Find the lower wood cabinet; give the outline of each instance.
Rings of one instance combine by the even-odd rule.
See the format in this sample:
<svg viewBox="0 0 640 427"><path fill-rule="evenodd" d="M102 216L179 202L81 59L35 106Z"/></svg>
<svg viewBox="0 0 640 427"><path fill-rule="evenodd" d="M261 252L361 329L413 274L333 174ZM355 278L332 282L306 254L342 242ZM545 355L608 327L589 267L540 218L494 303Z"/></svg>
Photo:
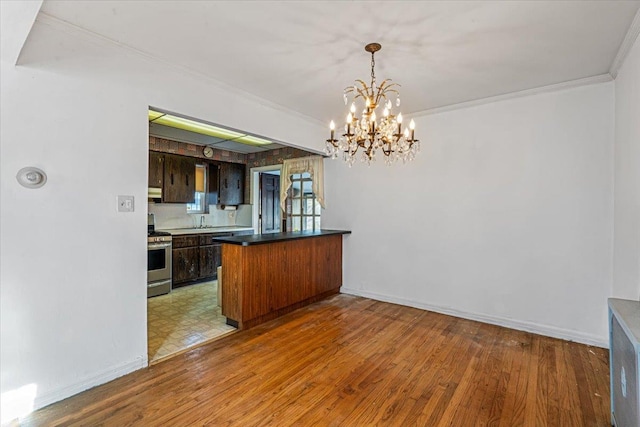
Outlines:
<svg viewBox="0 0 640 427"><path fill-rule="evenodd" d="M217 276L217 267L221 265L221 244L214 244L216 245L202 246L199 249L199 259L200 263L199 268L199 274L201 278L209 277L213 277Z"/></svg>
<svg viewBox="0 0 640 427"><path fill-rule="evenodd" d="M216 233L214 234L205 234L199 236L200 252L199 250L200 264L200 277L203 278L209 277L213 278L217 278L217 269L221 264L222 244L212 241L217 237L227 237L232 235L234 233Z"/></svg>
<svg viewBox="0 0 640 427"><path fill-rule="evenodd" d="M253 230L230 233L194 234L177 236L173 236L172 285L188 284L190 282L205 279L210 279L212 280L217 278L217 268L222 264L222 245L212 241L217 237L224 237L233 235L248 234L253 234Z"/></svg>
<svg viewBox="0 0 640 427"><path fill-rule="evenodd" d="M185 248L173 249L172 258L173 267L172 278L173 284L196 280L199 278L199 247L192 247L190 248Z"/></svg>

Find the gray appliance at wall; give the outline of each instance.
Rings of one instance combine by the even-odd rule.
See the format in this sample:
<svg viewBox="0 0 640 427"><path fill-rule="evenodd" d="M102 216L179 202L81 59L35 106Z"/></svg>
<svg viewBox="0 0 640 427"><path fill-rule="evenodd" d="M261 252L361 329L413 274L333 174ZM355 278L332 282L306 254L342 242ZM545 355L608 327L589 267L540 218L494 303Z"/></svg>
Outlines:
<svg viewBox="0 0 640 427"><path fill-rule="evenodd" d="M172 237L170 233L155 231L155 218L153 214L148 214L148 254L147 287L147 296L151 297L169 293L171 292L172 274Z"/></svg>
<svg viewBox="0 0 640 427"><path fill-rule="evenodd" d="M611 417L611 424L617 427L640 427L640 302L620 299L611 298L608 300L609 306L610 357Z"/></svg>

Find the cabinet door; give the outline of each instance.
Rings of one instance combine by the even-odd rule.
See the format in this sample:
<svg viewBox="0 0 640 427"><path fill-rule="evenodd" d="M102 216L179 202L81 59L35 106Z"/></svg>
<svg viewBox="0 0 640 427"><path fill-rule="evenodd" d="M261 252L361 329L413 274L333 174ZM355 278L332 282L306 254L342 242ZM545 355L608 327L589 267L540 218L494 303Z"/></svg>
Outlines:
<svg viewBox="0 0 640 427"><path fill-rule="evenodd" d="M217 268L221 266L222 264L222 244L217 244L215 245L214 246L214 258L213 256L214 262L214 268L217 273Z"/></svg>
<svg viewBox="0 0 640 427"><path fill-rule="evenodd" d="M207 205L214 205L218 204L219 196L219 165L212 163L208 163L208 168L207 191Z"/></svg>
<svg viewBox="0 0 640 427"><path fill-rule="evenodd" d="M199 275L199 247L191 247L187 248L173 249L172 255L173 259L172 265L173 269L172 276L173 274L173 284L198 279Z"/></svg>
<svg viewBox="0 0 640 427"><path fill-rule="evenodd" d="M196 160L194 158L186 157L181 157L180 168L181 173L180 178L182 186L181 195L181 200L184 200L185 203L193 203L195 200Z"/></svg>
<svg viewBox="0 0 640 427"><path fill-rule="evenodd" d="M217 277L217 267L221 265L221 244L213 244L215 245L203 246L200 247L200 278L213 277Z"/></svg>
<svg viewBox="0 0 640 427"><path fill-rule="evenodd" d="M195 199L195 159L183 156L165 155L164 177L163 198L163 202L168 203L192 203Z"/></svg>
<svg viewBox="0 0 640 427"><path fill-rule="evenodd" d="M150 151L149 154L149 167L148 186L155 188L163 188L164 164L164 154L156 152Z"/></svg>
<svg viewBox="0 0 640 427"><path fill-rule="evenodd" d="M220 165L220 177L219 204L228 205L238 205L243 203L244 195L244 165L229 163L225 163Z"/></svg>

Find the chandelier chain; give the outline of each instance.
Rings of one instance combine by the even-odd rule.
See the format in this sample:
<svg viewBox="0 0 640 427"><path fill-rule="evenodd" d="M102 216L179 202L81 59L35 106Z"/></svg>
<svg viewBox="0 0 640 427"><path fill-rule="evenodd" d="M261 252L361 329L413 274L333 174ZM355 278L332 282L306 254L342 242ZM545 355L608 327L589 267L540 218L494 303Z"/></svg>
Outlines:
<svg viewBox="0 0 640 427"><path fill-rule="evenodd" d="M374 70L375 66L375 60L374 58L375 52L372 52L371 55L372 56L371 59L371 87L372 91L374 90L375 82L375 74Z"/></svg>

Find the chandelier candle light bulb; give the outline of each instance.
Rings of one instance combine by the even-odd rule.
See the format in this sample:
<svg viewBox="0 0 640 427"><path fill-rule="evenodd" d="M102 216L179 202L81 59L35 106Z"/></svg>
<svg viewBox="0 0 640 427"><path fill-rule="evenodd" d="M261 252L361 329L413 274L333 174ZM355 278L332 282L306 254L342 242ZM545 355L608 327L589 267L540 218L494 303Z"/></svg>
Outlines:
<svg viewBox="0 0 640 427"><path fill-rule="evenodd" d="M371 81L369 85L362 80L356 80L355 85L347 87L343 92L343 98L346 106L350 97L352 101L349 112L346 118L345 133L335 140L335 124L331 120L330 129L330 139L326 140L325 153L335 160L341 152L349 167L355 162L356 153L361 150L361 160L369 164L375 160L376 152L380 151L384 154L386 163L391 164L400 158L404 162L413 160L420 149L419 141L415 139L415 123L412 119L408 128L402 129L403 116L400 112L396 117L392 110L393 104L390 98L395 93L396 101L396 107L400 107L400 99L398 89L399 85L388 79L383 80L380 85L376 85L374 53L381 49L381 45L377 43L370 43L364 49L371 54ZM365 105L360 118L356 117L356 103L360 98ZM376 110L379 105L384 105L382 117L378 123Z"/></svg>

